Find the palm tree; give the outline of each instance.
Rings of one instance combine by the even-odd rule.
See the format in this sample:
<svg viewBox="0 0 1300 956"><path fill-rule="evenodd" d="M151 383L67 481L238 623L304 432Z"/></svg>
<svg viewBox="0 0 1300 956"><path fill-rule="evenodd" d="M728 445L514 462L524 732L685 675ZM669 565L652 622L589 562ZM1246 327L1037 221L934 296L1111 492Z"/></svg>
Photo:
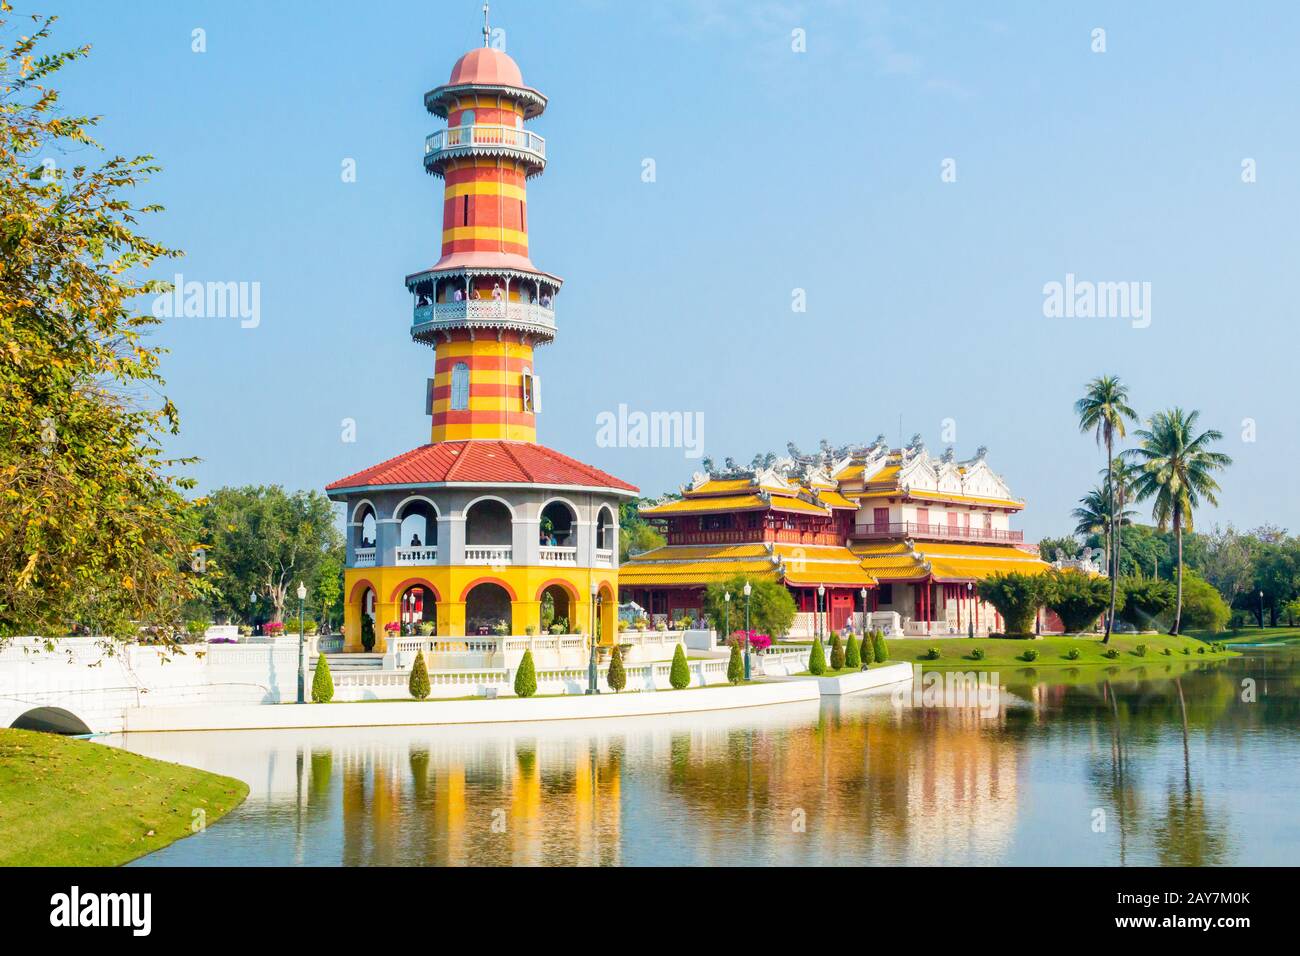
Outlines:
<svg viewBox="0 0 1300 956"><path fill-rule="evenodd" d="M1076 401L1074 408L1079 420L1080 432L1094 432L1098 444L1105 444L1107 456L1107 470L1108 513L1110 529L1109 539L1113 544L1108 560L1108 572L1111 576L1111 594L1109 610L1106 619L1104 644L1109 642L1117 597L1119 542L1115 523L1114 476L1114 442L1116 437L1123 438L1126 433L1125 421L1138 421L1137 413L1127 404L1128 390L1115 376L1100 376L1089 383L1083 397Z"/></svg>
<svg viewBox="0 0 1300 956"><path fill-rule="evenodd" d="M1122 532L1124 527L1131 525L1136 512L1125 507L1133 500L1134 486L1140 468L1125 459L1122 454L1113 462L1114 484L1114 500L1116 504L1115 523L1117 524L1114 567L1115 576L1118 580L1121 566L1120 555L1123 537ZM1108 496L1110 493L1109 484L1103 476Z"/></svg>
<svg viewBox="0 0 1300 956"><path fill-rule="evenodd" d="M1085 497L1079 500L1080 506L1072 511L1072 516L1077 522L1073 532L1086 538L1096 536L1102 537L1107 566L1109 568L1110 542L1110 525L1108 501L1108 493L1103 485L1089 491Z"/></svg>
<svg viewBox="0 0 1300 956"><path fill-rule="evenodd" d="M1135 501L1154 499L1152 515L1162 533L1172 525L1176 539L1177 565L1176 609L1171 634L1179 634L1183 591L1183 531L1193 531L1193 513L1203 500L1217 506L1216 494L1220 489L1211 473L1233 463L1229 455L1209 450L1210 443L1223 439L1217 429L1195 434L1199 411L1184 412L1180 407L1154 414L1147 427L1136 432L1141 445L1124 453L1141 468L1134 483Z"/></svg>

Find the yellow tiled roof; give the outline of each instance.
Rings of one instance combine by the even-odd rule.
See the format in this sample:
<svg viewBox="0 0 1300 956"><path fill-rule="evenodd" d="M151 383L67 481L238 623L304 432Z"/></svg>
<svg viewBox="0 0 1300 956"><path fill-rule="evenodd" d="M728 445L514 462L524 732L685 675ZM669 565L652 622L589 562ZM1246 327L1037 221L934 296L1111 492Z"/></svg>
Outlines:
<svg viewBox="0 0 1300 956"><path fill-rule="evenodd" d="M706 583L727 580L737 575L743 575L757 579L771 579L775 581L777 565L766 557L744 560L656 561L652 562L630 561L619 568L619 585L646 585L692 583Z"/></svg>
<svg viewBox="0 0 1300 956"><path fill-rule="evenodd" d="M932 501L949 501L968 504L973 504L1018 510L1023 509L1024 505L1023 501L975 496L970 496L956 493L915 490L908 491L908 497L919 500Z"/></svg>
<svg viewBox="0 0 1300 956"><path fill-rule="evenodd" d="M837 491L823 490L818 492L817 498L820 502L833 508L844 508L856 510L858 506L855 502L849 500Z"/></svg>
<svg viewBox="0 0 1300 956"><path fill-rule="evenodd" d="M650 516L717 511L728 511L766 509L770 505L756 494L746 494L682 499L640 509L640 514Z"/></svg>
<svg viewBox="0 0 1300 956"><path fill-rule="evenodd" d="M754 486L749 478L742 478L738 479L710 479L697 488L685 492L688 497L728 494L751 491Z"/></svg>
<svg viewBox="0 0 1300 956"><path fill-rule="evenodd" d="M772 498L770 505L775 510L826 515L827 509L810 503L798 498L788 497Z"/></svg>
<svg viewBox="0 0 1300 956"><path fill-rule="evenodd" d="M785 582L797 586L809 586L843 584L865 587L875 587L876 579L858 564L821 564L808 562L796 567L786 566Z"/></svg>
<svg viewBox="0 0 1300 956"><path fill-rule="evenodd" d="M629 557L628 562L701 560L706 559L736 559L748 557L761 557L768 554L766 547L761 543L744 544L674 545L661 547Z"/></svg>

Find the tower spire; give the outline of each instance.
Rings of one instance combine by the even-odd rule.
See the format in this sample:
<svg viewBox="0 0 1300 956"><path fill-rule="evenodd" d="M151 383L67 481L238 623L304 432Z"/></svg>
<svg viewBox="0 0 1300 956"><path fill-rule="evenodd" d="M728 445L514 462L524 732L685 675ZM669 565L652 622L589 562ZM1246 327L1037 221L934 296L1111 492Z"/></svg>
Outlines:
<svg viewBox="0 0 1300 956"><path fill-rule="evenodd" d="M490 44L489 9L489 3L484 1L483 8L484 21L483 30L483 44L486 49Z"/></svg>

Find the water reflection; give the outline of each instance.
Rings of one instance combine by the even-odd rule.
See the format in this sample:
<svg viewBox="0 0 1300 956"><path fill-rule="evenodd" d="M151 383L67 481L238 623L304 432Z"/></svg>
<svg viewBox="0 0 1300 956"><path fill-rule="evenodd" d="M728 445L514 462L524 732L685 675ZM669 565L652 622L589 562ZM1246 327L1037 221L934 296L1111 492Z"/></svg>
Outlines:
<svg viewBox="0 0 1300 956"><path fill-rule="evenodd" d="M1005 672L1011 697L992 719L973 709L914 709L898 706L888 693L867 693L837 700L682 717L497 726L133 735L110 742L147 754L241 777L252 787L248 802L207 832L148 857L143 864L474 865L759 864L1281 864L1294 858L1300 839L1287 811L1297 782L1297 673L1295 653L1261 655L1220 665L1164 661L1137 668ZM1243 701L1243 678L1255 681L1256 702Z"/></svg>

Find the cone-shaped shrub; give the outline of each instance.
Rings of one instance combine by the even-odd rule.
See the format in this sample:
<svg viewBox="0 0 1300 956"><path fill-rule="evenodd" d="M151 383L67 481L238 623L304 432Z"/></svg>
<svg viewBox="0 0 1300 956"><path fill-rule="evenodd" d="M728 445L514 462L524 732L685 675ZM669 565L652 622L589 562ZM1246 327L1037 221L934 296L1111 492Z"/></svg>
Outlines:
<svg viewBox="0 0 1300 956"><path fill-rule="evenodd" d="M880 663L886 662L889 658L887 644L882 631L877 630L873 638L873 646L875 662Z"/></svg>
<svg viewBox="0 0 1300 956"><path fill-rule="evenodd" d="M676 647L671 665L669 678L671 686L675 689L682 689L688 686L691 680L689 668L682 644L678 643Z"/></svg>
<svg viewBox="0 0 1300 956"><path fill-rule="evenodd" d="M537 692L537 682L534 662L531 650L526 650L515 675L514 686L515 693L518 697L525 698L530 697Z"/></svg>
<svg viewBox="0 0 1300 956"><path fill-rule="evenodd" d="M869 665L875 662L875 654L873 644L873 634L869 632L864 632L860 649L860 653L862 664Z"/></svg>
<svg viewBox="0 0 1300 956"><path fill-rule="evenodd" d="M740 646L738 641L733 641L731 645L729 661L727 671L727 676L730 684L737 685L742 682L744 677L743 660Z"/></svg>
<svg viewBox="0 0 1300 956"><path fill-rule="evenodd" d="M830 668L836 671L844 669L845 663L845 651L839 635L835 634L832 639L830 658Z"/></svg>
<svg viewBox="0 0 1300 956"><path fill-rule="evenodd" d="M860 668L862 663L859 645L856 635L850 634L847 645L844 663L845 667L856 670Z"/></svg>
<svg viewBox="0 0 1300 956"><path fill-rule="evenodd" d="M334 685L326 656L322 653L318 655L317 663L315 667L311 691L311 698L314 703L327 703L332 700L334 693Z"/></svg>
<svg viewBox="0 0 1300 956"><path fill-rule="evenodd" d="M607 671L606 680L609 687L617 693L625 687L627 678L622 659L621 647L615 644L612 650L611 660Z"/></svg>
<svg viewBox="0 0 1300 956"><path fill-rule="evenodd" d="M422 651L417 651L417 655L411 671L408 683L408 690L412 698L419 700L425 700L431 692L429 677Z"/></svg>
<svg viewBox="0 0 1300 956"><path fill-rule="evenodd" d="M820 675L825 673L826 669L826 662L824 650L821 640L818 637L814 642L810 654L808 669L810 674L815 675Z"/></svg>

